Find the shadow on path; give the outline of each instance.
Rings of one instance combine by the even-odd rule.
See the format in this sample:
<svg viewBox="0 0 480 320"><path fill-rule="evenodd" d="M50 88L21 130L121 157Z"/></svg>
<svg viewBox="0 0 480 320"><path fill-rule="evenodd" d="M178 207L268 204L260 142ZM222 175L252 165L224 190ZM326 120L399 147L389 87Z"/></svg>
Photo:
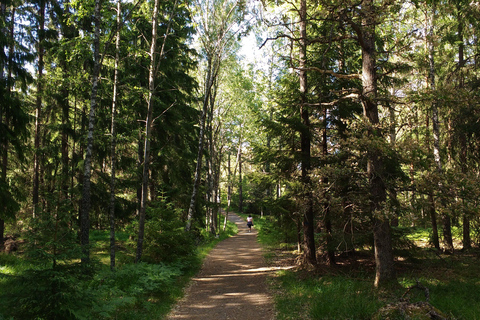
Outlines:
<svg viewBox="0 0 480 320"><path fill-rule="evenodd" d="M229 213L229 220L236 223L239 229L238 234L219 243L209 254L200 272L192 281L192 285L187 289L185 297L179 302L167 319L203 319L207 320L234 319L247 320L251 319L262 320L274 320L273 301L267 289L266 280L267 274L273 271L266 267L260 246L256 240L256 231L253 227L249 234L245 221L235 214Z"/></svg>

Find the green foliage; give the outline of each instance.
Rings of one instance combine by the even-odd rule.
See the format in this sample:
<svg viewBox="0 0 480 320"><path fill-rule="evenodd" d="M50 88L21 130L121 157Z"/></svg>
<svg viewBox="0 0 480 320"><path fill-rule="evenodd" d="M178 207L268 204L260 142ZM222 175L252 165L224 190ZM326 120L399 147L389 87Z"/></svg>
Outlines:
<svg viewBox="0 0 480 320"><path fill-rule="evenodd" d="M106 269L97 273L93 278L86 276L80 266L62 266L51 269L30 269L15 276L8 276L5 281L0 282L0 287L10 289L1 291L0 298L1 315L21 319L111 319L115 314L124 313L129 309L142 308L148 304L148 299L164 297L170 293L172 286L184 272L185 266L179 265L151 264L142 263L125 265L113 273Z"/></svg>
<svg viewBox="0 0 480 320"><path fill-rule="evenodd" d="M195 253L195 241L194 234L190 232L186 232L184 223L181 219L181 210L175 208L173 203L168 202L163 196L147 210L148 217L145 226L145 240L144 254L142 260L150 262L171 262L191 256Z"/></svg>
<svg viewBox="0 0 480 320"><path fill-rule="evenodd" d="M401 287L395 287L379 292L375 291L372 286L373 270L368 263L374 260L373 252L358 245L359 240L355 234L357 245L356 255L357 261L351 266L350 262L337 255L342 262L332 268L320 266L315 273L304 270L280 271L270 279L274 290L279 319L305 319L308 313L308 319L370 319L382 307L407 301L413 303L425 302L425 294L423 290L410 290L406 296L407 289L419 282L429 289L430 304L440 312L449 315L451 319L480 319L479 299L477 293L480 288L480 270L477 261L477 249L473 252L458 253L454 255L445 255L422 247L428 243L430 230L422 228L393 228L392 236L393 246L398 257L397 266ZM291 252L292 244L286 245L278 223L271 216L264 219L256 219L256 227L259 231L259 238L270 250L269 258L290 256L295 259ZM407 319L400 311L398 319ZM279 253L279 248L283 248L285 252Z"/></svg>
<svg viewBox="0 0 480 320"><path fill-rule="evenodd" d="M15 198L13 192L12 194L11 186L8 185L6 181L0 180L0 206L5 209L0 216L0 219L7 220L13 220L16 214L20 208L20 205Z"/></svg>
<svg viewBox="0 0 480 320"><path fill-rule="evenodd" d="M392 228L392 232L391 236L392 240L392 246L394 249L395 254L405 257L410 257L414 255L416 248L415 243L411 240L410 236L415 229L411 228L403 228L397 227L399 228Z"/></svg>
<svg viewBox="0 0 480 320"><path fill-rule="evenodd" d="M82 280L85 280L78 266L63 266L52 269L30 269L17 276L11 276L2 286L10 290L1 290L1 298L4 309L3 316L10 316L16 319L88 319L85 312L94 305L95 297L94 293L89 288L84 286Z"/></svg>
<svg viewBox="0 0 480 320"><path fill-rule="evenodd" d="M297 241L296 229L291 226L292 222L282 218L282 216L267 216L262 219L259 217L254 219L255 221L255 228L259 231L258 236L260 242L265 245L270 246L281 246L295 244L296 239Z"/></svg>
<svg viewBox="0 0 480 320"><path fill-rule="evenodd" d="M36 216L30 222L31 228L25 234L26 241L25 250L26 256L37 263L53 266L60 262L64 262L79 258L81 254L77 239L77 234L72 226L75 222L69 209L71 209L67 202L63 202L63 205L58 208L56 212L39 211Z"/></svg>
<svg viewBox="0 0 480 320"><path fill-rule="evenodd" d="M98 273L88 285L94 288L97 295L97 302L90 313L90 317L97 315L98 318L103 318L107 319L116 318L127 319L138 312L149 307L149 301L153 299L165 299L172 290L173 285L184 271L184 267L180 265L153 264L140 263L123 265L113 273L107 270Z"/></svg>
<svg viewBox="0 0 480 320"><path fill-rule="evenodd" d="M304 318L302 314L309 314L309 319L370 319L371 317L382 304L375 295L370 280L354 279L347 276L325 276L318 278L310 277L300 273L287 271L280 273L275 281L280 286L280 290L276 297L276 304L280 309L280 315L277 319L295 319Z"/></svg>
<svg viewBox="0 0 480 320"><path fill-rule="evenodd" d="M391 317L395 312L394 307L386 308L387 305L395 306L404 303L413 304L426 302L425 290L407 289L419 282L429 290L429 302L439 313L448 315L448 319L465 320L469 319L476 320L480 319L480 302L478 294L480 287L479 267L474 255L463 255L459 257L430 254L426 251L416 250L414 259L409 260L410 269L400 268L401 287L395 287L382 291L375 291L372 286L373 271L366 268L345 269L340 266L321 274L299 270L295 271L280 271L271 280L276 292L275 298L278 312L278 319L306 319L305 314L309 314L308 319L371 319L374 314L383 307L387 310L391 310ZM388 319L409 319L400 309L397 313L398 317Z"/></svg>
<svg viewBox="0 0 480 320"><path fill-rule="evenodd" d="M94 319L161 319L170 309L175 300L182 295L182 289L189 277L193 276L200 268L202 259L217 242L235 233L235 225L229 224L225 233L221 233L219 238L207 237L198 250L198 255L192 255L174 263L160 263L118 264L115 272L111 272L108 267L86 270L75 264L57 264L55 268L43 268L43 259L25 260L20 256L0 254L0 319ZM108 233L96 231L91 234L92 247L97 248L101 251L103 247L108 247ZM127 233L119 233L120 243L127 240Z"/></svg>

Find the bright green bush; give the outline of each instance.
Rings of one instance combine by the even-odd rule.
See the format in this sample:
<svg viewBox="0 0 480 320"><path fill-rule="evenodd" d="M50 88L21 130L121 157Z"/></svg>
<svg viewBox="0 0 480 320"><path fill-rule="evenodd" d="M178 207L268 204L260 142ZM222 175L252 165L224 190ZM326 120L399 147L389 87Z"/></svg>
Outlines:
<svg viewBox="0 0 480 320"><path fill-rule="evenodd" d="M2 281L0 295L0 319L20 319L24 320L33 319L73 319L112 319L128 310L142 310L152 297L161 298L169 294L172 286L182 274L182 265L151 264L141 263L121 266L116 272L111 272L107 269L96 273L94 277L85 276L79 267L58 266L54 269L28 270L17 276L10 276L6 281Z"/></svg>
<svg viewBox="0 0 480 320"><path fill-rule="evenodd" d="M173 262L185 257L194 255L195 251L195 237L193 233L185 231L185 223L179 218L182 216L178 209L175 208L173 204L166 201L162 196L159 201L152 206L148 211L148 217L145 226L144 250L142 260L148 262L154 263L159 262Z"/></svg>
<svg viewBox="0 0 480 320"><path fill-rule="evenodd" d="M83 278L78 267L57 266L55 269L30 269L17 276L11 276L2 286L9 289L8 291L2 290L0 297L4 311L2 311L3 316L10 317L14 319L88 319L87 315L81 310L88 310L94 305L95 297L94 293L81 285Z"/></svg>

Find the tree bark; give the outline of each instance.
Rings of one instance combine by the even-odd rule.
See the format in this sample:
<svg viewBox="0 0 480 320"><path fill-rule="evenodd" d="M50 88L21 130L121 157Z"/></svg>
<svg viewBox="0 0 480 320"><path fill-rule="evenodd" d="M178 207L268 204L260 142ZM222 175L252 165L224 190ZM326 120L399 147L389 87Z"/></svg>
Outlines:
<svg viewBox="0 0 480 320"><path fill-rule="evenodd" d="M313 196L311 189L310 171L311 169L311 132L309 113L307 105L307 94L308 90L306 66L307 52L307 35L306 31L307 21L307 9L306 0L302 0L300 4L300 33L299 68L300 96L300 109L301 121L303 126L300 133L301 147L301 176L303 187L303 197L304 201L303 206L303 221L304 249L303 258L305 263L316 265L316 252L314 234L314 219Z"/></svg>
<svg viewBox="0 0 480 320"><path fill-rule="evenodd" d="M73 169L71 178L69 174L70 170L69 145L69 131L72 130L69 116L70 112L69 97L70 92L69 90L70 86L68 65L66 52L62 52L60 64L62 69L63 79L60 91L60 97L59 101L62 111L61 149L62 165L62 185L63 199L65 200L71 198L71 193L69 194L70 179L73 179ZM71 25L67 24L70 17L70 6L66 3L62 17L61 26L62 37L71 40L74 36L74 30ZM72 154L72 159L74 156L74 151Z"/></svg>
<svg viewBox="0 0 480 320"><path fill-rule="evenodd" d="M459 45L458 50L458 66L460 70L460 85L463 90L464 84L464 75L462 69L465 65L464 52L464 35L463 37L464 20L462 14L462 8L457 3L458 29L458 38ZM466 250L471 249L470 220L467 213L465 211L462 218L463 232L463 241L462 239L463 249ZM464 175L467 174L467 138L465 133L461 133L460 140L460 162L461 170Z"/></svg>
<svg viewBox="0 0 480 320"><path fill-rule="evenodd" d="M147 112L147 117L145 123L145 132L143 156L142 190L139 217L139 225L135 263L140 262L143 250L144 233L146 208L148 199L149 177L151 134L153 119L153 100L155 92L155 79L158 68L165 54L165 49L167 38L169 35L174 13L177 6L177 1L175 1L172 11L172 14L167 26L166 31L163 37L163 42L159 53L156 53L157 42L158 12L160 4L159 0L155 0L154 5L152 21L152 37L150 51L149 82L149 92Z"/></svg>
<svg viewBox="0 0 480 320"><path fill-rule="evenodd" d="M140 129L138 133L137 147L137 151L136 176L138 184L136 192L136 198L137 202L136 211L136 217L140 217L140 207L142 200L142 174L143 158L144 150L143 152L144 146L142 136L142 132Z"/></svg>
<svg viewBox="0 0 480 320"><path fill-rule="evenodd" d="M97 104L98 78L99 78L101 64L100 61L100 0L95 0L95 5L94 22L95 26L94 37L94 67L92 77L92 87L90 103L90 108L88 126L87 142L86 153L84 161L84 170L83 179L82 200L80 213L81 231L82 258L81 259L82 265L87 265L90 261L89 238L90 218L89 218L91 203L91 168L93 145L94 132L95 116L95 112Z"/></svg>
<svg viewBox="0 0 480 320"><path fill-rule="evenodd" d="M36 215L39 198L39 182L40 174L41 152L40 148L41 144L42 101L43 87L44 52L45 22L45 0L40 1L39 15L38 46L38 67L37 82L36 105L35 119L34 158L33 188L32 192L33 198L33 217L37 216Z"/></svg>
<svg viewBox="0 0 480 320"><path fill-rule="evenodd" d="M237 13L235 9L238 8L239 2L227 3L211 3L214 5L205 4L202 1L197 8L206 14L200 18L200 24L204 32L201 38L203 49L206 53L206 58L207 62L202 110L200 117L200 125L198 149L194 180L187 216L185 230L190 231L193 223L196 209L198 194L202 172L202 167L206 130L206 119L209 105L213 107L216 98L214 94L213 88L218 78L218 74L223 58L225 47L232 36L231 29L236 23L231 20Z"/></svg>
<svg viewBox="0 0 480 320"><path fill-rule="evenodd" d="M7 175L8 151L8 140L6 136L0 137L1 145L1 150L0 148L2 162L1 165L1 174L0 176L2 184L7 185L7 181L6 179ZM4 105L0 103L0 124L8 128L8 121ZM0 216L0 247L2 247L4 242L5 226L4 220ZM2 85L5 80L3 59L0 59L0 80L2 80ZM6 6L4 2L0 6L0 15L1 13L4 17L6 13ZM9 87L11 72L6 79L7 83L7 94L11 93L10 92L10 85ZM12 26L12 32L10 33L12 44L11 46L13 50L13 23ZM6 213L6 207L3 207L3 212ZM14 21L14 15L12 15L12 21ZM1 30L1 32L7 32L7 30ZM12 68L8 67L9 71Z"/></svg>
<svg viewBox="0 0 480 320"><path fill-rule="evenodd" d="M230 149L228 152L228 163L227 172L228 176L227 177L227 208L224 219L223 230L224 232L226 229L227 221L231 203L231 196L232 192L231 179L231 158Z"/></svg>
<svg viewBox="0 0 480 320"><path fill-rule="evenodd" d="M239 207L239 212L243 213L244 212L243 203L243 179L242 170L243 166L242 147L242 142L240 139L239 143L238 162L239 173L238 184Z"/></svg>
<svg viewBox="0 0 480 320"><path fill-rule="evenodd" d="M153 106L153 99L155 88L155 64L157 36L159 0L155 0L154 5L152 21L152 35L150 51L149 82L149 93L147 115L145 126L145 136L144 145L143 164L142 187L142 193L139 217L139 226L137 242L137 248L135 261L136 263L140 262L143 250L144 233L146 208L148 197L149 166L150 160L150 139L152 126Z"/></svg>
<svg viewBox="0 0 480 320"><path fill-rule="evenodd" d="M68 132L70 124L69 117L69 112L70 112L68 96L69 96L68 84L63 84L61 95L62 117L62 130L61 145L62 167L62 185L63 199L69 199L69 194L68 190L69 188L69 161ZM68 73L66 70L67 66L65 60L62 61L63 67L64 80L68 78Z"/></svg>
<svg viewBox="0 0 480 320"><path fill-rule="evenodd" d="M121 9L121 0L117 0L117 20L116 43L115 58L113 92L111 119L111 162L110 199L110 212L109 216L110 224L110 268L113 272L115 268L115 248L116 244L115 239L115 196L116 190L115 186L116 182L116 123L117 101L118 73L119 64L120 40Z"/></svg>
<svg viewBox="0 0 480 320"><path fill-rule="evenodd" d="M367 168L370 190L370 209L374 222L373 230L376 268L375 283L375 287L379 287L396 280L393 255L390 224L388 218L384 216L377 217L382 211L386 197L386 187L383 179L385 170L381 152L375 145L367 154L368 159ZM358 33L362 50L362 68L363 102L364 115L368 120L371 126L369 130L369 135L373 140L377 137L382 137L382 134L377 127L379 123L379 118L377 100L377 81L375 35L375 11L373 0L366 0L363 5L363 27Z"/></svg>
<svg viewBox="0 0 480 320"><path fill-rule="evenodd" d="M326 240L327 252L327 261L328 265L336 265L335 254L335 250L333 242L333 237L332 222L330 208L330 200L328 192L324 192L324 201L325 225ZM328 110L326 106L324 109L324 124L322 142L322 153L325 160L328 156L328 144L327 121ZM323 177L322 180L324 186L327 186L329 182L327 177Z"/></svg>
<svg viewBox="0 0 480 320"><path fill-rule="evenodd" d="M441 181L443 173L442 162L440 151L440 127L437 102L433 99L431 108L432 110L432 120L433 142L433 153L436 166L436 170L439 176L438 190L442 194L443 184ZM429 33L428 50L429 48L429 81L430 89L432 93L436 91L435 76L434 43L434 28L436 4L433 5L431 23ZM453 239L451 229L451 218L446 214L442 214L443 230L445 250L449 252L453 252ZM442 205L444 202L442 199Z"/></svg>
<svg viewBox="0 0 480 320"><path fill-rule="evenodd" d="M436 211L434 195L432 190L429 190L428 197L428 207L429 213L432 229L432 243L435 249L440 250L440 246L438 232L437 215ZM430 119L427 115L425 124L426 130L426 142L428 153L432 152L431 151L430 134L429 126L430 128Z"/></svg>
<svg viewBox="0 0 480 320"><path fill-rule="evenodd" d="M190 232L194 218L199 186L200 186L204 147L205 134L207 113L213 86L218 73L219 66L219 62L212 53L207 59L207 72L205 86L203 105L200 120L200 126L198 148L196 166L193 187L187 216L187 220L185 230Z"/></svg>
<svg viewBox="0 0 480 320"><path fill-rule="evenodd" d="M462 242L464 251L472 248L470 232L470 220L467 212L463 212L462 222L463 228L463 237ZM465 134L462 134L460 143L461 145L461 149L460 160L462 172L465 176L467 173L467 147L466 138Z"/></svg>
<svg viewBox="0 0 480 320"><path fill-rule="evenodd" d="M207 209L206 212L206 231L216 235L216 230L214 226L214 203L213 199L214 169L214 156L215 158L214 150L213 127L213 118L214 98L215 94L212 94L210 100L206 121L207 121L206 128L207 126L207 142L208 150L205 163L206 165L206 175L205 184Z"/></svg>

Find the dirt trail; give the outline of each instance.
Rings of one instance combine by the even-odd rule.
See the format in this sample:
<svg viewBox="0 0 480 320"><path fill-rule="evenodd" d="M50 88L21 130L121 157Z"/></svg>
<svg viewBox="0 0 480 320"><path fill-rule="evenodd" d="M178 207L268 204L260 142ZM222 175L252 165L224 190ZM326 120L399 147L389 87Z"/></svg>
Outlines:
<svg viewBox="0 0 480 320"><path fill-rule="evenodd" d="M186 319L219 320L223 319L262 320L270 320L274 319L273 301L267 290L266 280L267 274L272 271L267 268L263 258L261 246L256 242L256 232L253 227L251 233L247 232L246 222L234 214L229 214L229 220L236 223L239 228L238 234L221 242L211 251L198 275L193 279L192 284L187 290L185 296L178 304L167 318L168 320Z"/></svg>

